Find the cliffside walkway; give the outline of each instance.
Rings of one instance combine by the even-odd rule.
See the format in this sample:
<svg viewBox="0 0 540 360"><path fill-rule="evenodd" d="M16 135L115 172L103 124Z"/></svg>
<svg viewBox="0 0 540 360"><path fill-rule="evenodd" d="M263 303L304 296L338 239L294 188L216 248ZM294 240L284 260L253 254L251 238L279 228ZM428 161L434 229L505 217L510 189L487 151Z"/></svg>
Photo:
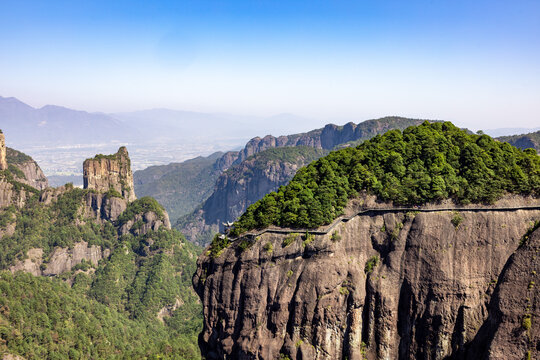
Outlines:
<svg viewBox="0 0 540 360"><path fill-rule="evenodd" d="M309 232L310 234L317 235L326 235L330 232L337 226L342 223L348 222L356 217L366 215L386 213L392 213L413 212L417 213L448 212L486 212L490 211L495 212L505 212L523 210L540 210L540 205L534 206L500 207L464 207L442 208L416 208L412 207L392 208L372 208L364 209L351 216L347 217L343 216L338 218L330 225L326 229L322 230L299 228L293 229L267 228L255 233L249 232L242 235L238 238L246 237L253 238L268 233L282 234L301 233Z"/></svg>

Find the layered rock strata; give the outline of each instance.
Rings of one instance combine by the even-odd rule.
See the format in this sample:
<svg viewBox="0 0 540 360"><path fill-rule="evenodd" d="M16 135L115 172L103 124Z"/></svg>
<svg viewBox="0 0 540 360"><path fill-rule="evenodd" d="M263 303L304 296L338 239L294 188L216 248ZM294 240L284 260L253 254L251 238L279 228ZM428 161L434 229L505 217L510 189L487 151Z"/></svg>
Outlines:
<svg viewBox="0 0 540 360"><path fill-rule="evenodd" d="M3 134L0 129L0 170L4 170L8 169L8 167L6 155L6 149L5 138L4 134Z"/></svg>
<svg viewBox="0 0 540 360"><path fill-rule="evenodd" d="M292 359L378 359L525 358L534 346L539 329L535 300L539 296L529 290L537 262L525 261L538 249L533 241L526 247L519 248L524 235L540 217L540 210L529 209L501 211L488 208L462 211L405 212L394 210L366 213L339 224L325 235L308 235L304 233L265 233L252 240L245 238L234 242L215 259L207 251L199 259L193 282L203 304L204 327L199 339L202 352L207 359L274 359L287 356ZM531 313L532 320L528 338L520 328L521 315ZM512 205L531 206L523 200Z"/></svg>
<svg viewBox="0 0 540 360"><path fill-rule="evenodd" d="M125 147L120 147L117 153L112 155L98 155L94 158L85 160L83 164L83 180L85 189L92 189L101 192L106 192L112 189L122 195L126 200L130 202L136 199L133 182L133 175L131 169L128 151Z"/></svg>

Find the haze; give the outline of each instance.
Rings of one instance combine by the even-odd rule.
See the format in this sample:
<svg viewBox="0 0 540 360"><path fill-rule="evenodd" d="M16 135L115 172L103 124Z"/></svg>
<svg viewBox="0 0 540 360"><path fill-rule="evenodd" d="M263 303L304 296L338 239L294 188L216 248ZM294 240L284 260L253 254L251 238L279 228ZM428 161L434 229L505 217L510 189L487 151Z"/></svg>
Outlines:
<svg viewBox="0 0 540 360"><path fill-rule="evenodd" d="M289 113L313 119L306 131L328 122L340 123L390 115L449 120L472 129L507 127L535 127L539 125L540 99L540 3L536 1L359 1L265 1L162 1L158 2L132 1L0 1L0 96L13 96L35 107L56 104L86 111L117 112L156 108L209 112L226 112L240 115L269 116L280 113Z"/></svg>

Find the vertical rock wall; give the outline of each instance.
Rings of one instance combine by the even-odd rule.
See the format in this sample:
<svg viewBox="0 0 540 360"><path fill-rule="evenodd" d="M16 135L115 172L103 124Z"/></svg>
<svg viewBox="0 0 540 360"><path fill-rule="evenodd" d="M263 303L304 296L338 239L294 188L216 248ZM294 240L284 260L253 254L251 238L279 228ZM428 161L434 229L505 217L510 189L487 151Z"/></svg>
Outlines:
<svg viewBox="0 0 540 360"><path fill-rule="evenodd" d="M8 166L6 156L6 151L5 138L4 134L3 134L0 129L0 170L4 170L8 169Z"/></svg>
<svg viewBox="0 0 540 360"><path fill-rule="evenodd" d="M289 245L285 240L290 235L267 233L258 237L252 245L241 247L237 241L215 258L204 252L199 259L194 284L203 304L204 327L199 340L203 356L208 359L275 359L286 356L292 359L425 359L432 360L455 359L523 359L540 345L535 291L536 271L537 242L532 241L516 253L514 263L522 264L516 272L504 271L508 260L518 247L523 236L540 216L540 210L465 212L458 213L463 222L457 227L452 222L454 212L368 214L357 217L336 227L334 241L331 234L314 236L310 241L299 233ZM525 316L531 316L531 325L521 325ZM501 286L496 297L491 296L499 281ZM481 327L486 328L485 335L478 334ZM503 286L508 290L503 297Z"/></svg>
<svg viewBox="0 0 540 360"><path fill-rule="evenodd" d="M83 164L84 189L93 189L99 192L106 192L112 189L118 192L128 201L134 201L136 198L134 190L133 177L130 165L129 153L125 147L120 147L117 153L112 155L98 155L92 159L85 160Z"/></svg>

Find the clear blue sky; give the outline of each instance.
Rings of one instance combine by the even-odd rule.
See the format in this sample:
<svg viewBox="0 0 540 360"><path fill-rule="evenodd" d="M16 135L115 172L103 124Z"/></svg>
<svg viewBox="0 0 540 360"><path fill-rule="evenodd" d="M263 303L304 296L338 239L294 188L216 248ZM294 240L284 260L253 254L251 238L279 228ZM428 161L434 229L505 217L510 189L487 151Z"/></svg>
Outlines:
<svg viewBox="0 0 540 360"><path fill-rule="evenodd" d="M84 110L112 112L159 107L203 111L219 111L243 114L270 115L284 112L338 122L342 119L359 120L387 115L447 119L471 128L528 127L540 126L540 1L459 0L445 1L332 1L95 1L51 1L0 0L0 95L16 97L34 106L57 104Z"/></svg>

